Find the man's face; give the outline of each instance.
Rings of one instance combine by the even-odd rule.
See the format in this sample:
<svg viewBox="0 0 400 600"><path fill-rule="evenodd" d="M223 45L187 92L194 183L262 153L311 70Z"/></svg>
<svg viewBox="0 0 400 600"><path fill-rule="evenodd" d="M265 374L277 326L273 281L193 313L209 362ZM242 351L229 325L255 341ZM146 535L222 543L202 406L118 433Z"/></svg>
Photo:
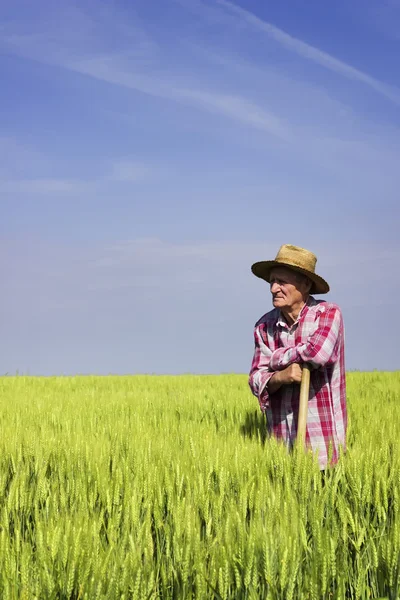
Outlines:
<svg viewBox="0 0 400 600"><path fill-rule="evenodd" d="M303 303L308 293L310 286L305 278L291 269L284 267L276 267L272 269L270 277L270 290L271 290L273 306L285 311L290 311Z"/></svg>

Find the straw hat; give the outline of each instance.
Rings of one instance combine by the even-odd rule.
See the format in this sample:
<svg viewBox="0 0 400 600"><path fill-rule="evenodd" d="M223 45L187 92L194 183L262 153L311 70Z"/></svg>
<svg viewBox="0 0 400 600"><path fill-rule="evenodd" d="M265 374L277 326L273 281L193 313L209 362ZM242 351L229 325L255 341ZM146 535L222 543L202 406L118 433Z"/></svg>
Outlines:
<svg viewBox="0 0 400 600"><path fill-rule="evenodd" d="M313 282L310 293L319 294L323 294L329 292L329 284L321 277L315 273L315 269L317 258L313 253L303 248L292 245L282 245L279 250L275 260L258 262L252 265L251 269L254 275L269 282L271 270L275 267L284 266L304 274Z"/></svg>

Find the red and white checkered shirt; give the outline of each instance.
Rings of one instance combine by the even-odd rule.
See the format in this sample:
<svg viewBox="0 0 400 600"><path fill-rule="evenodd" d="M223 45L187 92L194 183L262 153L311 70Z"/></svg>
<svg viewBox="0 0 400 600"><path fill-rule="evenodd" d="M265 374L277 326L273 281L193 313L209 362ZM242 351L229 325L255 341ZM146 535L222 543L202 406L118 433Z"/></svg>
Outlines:
<svg viewBox="0 0 400 600"><path fill-rule="evenodd" d="M284 441L291 448L296 440L300 385L295 383L281 386L274 394L269 394L267 385L274 372L281 370L293 363L306 363L311 366L310 388L306 437L306 444L314 452L318 452L318 460L322 469L328 465L329 444L332 445L332 463L338 462L339 446L346 450L347 417L345 367L344 360L344 330L342 314L338 306L329 302L317 300L310 296L293 325L289 326L277 308L265 314L256 324L254 332L255 348L249 379L249 384L253 394L258 398L261 409L266 415L268 431L272 435Z"/></svg>

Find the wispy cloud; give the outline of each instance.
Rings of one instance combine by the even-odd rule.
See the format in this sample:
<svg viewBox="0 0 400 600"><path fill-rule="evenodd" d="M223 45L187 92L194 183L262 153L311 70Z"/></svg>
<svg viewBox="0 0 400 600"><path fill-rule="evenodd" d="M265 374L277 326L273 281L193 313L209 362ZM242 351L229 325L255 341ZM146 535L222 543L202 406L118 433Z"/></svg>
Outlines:
<svg viewBox="0 0 400 600"><path fill-rule="evenodd" d="M310 45L280 29L268 22L263 20L252 13L227 0L217 0L217 3L226 10L238 16L246 23L252 27L267 34L271 38L282 46L311 61L323 67L339 74L345 77L365 84L383 96L395 103L400 105L400 90L386 84L358 69L311 45Z"/></svg>
<svg viewBox="0 0 400 600"><path fill-rule="evenodd" d="M69 194L67 195L82 193L89 190L92 186L91 182L77 180L59 179L38 178L32 179L10 180L0 181L0 189L3 193L18 194L20 193L25 194L39 195L46 194Z"/></svg>
<svg viewBox="0 0 400 600"><path fill-rule="evenodd" d="M108 184L112 185L121 184L133 184L144 181L150 177L154 177L159 171L149 164L143 162L126 159L118 159L110 164L103 175L93 179L76 179L48 177L27 177L23 175L19 178L11 177L11 174L4 171L2 177L0 177L0 192L7 194L17 194L30 195L34 197L38 195L70 196L90 193L94 193Z"/></svg>
<svg viewBox="0 0 400 600"><path fill-rule="evenodd" d="M221 114L265 132L273 135L286 141L290 141L292 136L289 125L281 118L258 105L242 97L235 95L219 94L195 90L177 90L179 98L184 99L192 100L196 105Z"/></svg>
<svg viewBox="0 0 400 600"><path fill-rule="evenodd" d="M135 90L156 97L174 101L215 113L242 124L253 127L263 132L285 140L290 139L290 131L288 125L274 113L235 93L227 94L205 88L199 89L195 87L182 87L175 83L173 74L167 81L163 73L159 72L151 76L123 69L123 61L116 55L96 59L82 60L71 63L67 61L58 65L102 81Z"/></svg>
<svg viewBox="0 0 400 600"><path fill-rule="evenodd" d="M259 133L257 139L262 141L264 151L268 144L275 154L281 152L287 160L295 157L321 166L338 177L354 178L354 173L367 173L369 179L377 160L385 166L375 173L380 186L382 178L387 180L387 172L398 173L392 167L397 161L398 150L397 135L392 126L390 132L382 126L369 133L357 114L315 83L304 78L300 81L274 68L269 62L263 67L256 61L248 64L242 56L236 66L233 56L227 58L226 51L204 44L204 56L195 58L192 70L192 49L185 39L184 46L191 58L175 63L168 54L168 40L160 39L160 45L152 40L131 15L132 35L118 10L112 13L112 28L105 27L109 14L102 4L104 12L94 15L77 8L61 17L53 13L52 28L46 27L38 19L29 33L14 23L3 25L0 31L0 46L20 56L46 64L54 65L80 75L165 101L166 105L175 103L194 108L206 115L214 115L223 119L209 119L210 127L220 126L226 141L232 134L230 123L236 124L239 135L245 130ZM210 11L229 23L227 30L234 33L235 23L262 32L285 48L353 81L360 81L396 102L400 99L397 93L370 76L288 34L227 0L219 0L211 6L201 2L195 3L204 19ZM149 167L128 158L113 166L103 180L123 183L143 181L149 174ZM47 178L32 185L50 191L77 190L81 184L62 177L59 181ZM110 43L110 30L119 33L121 43ZM10 177L8 191L18 189L17 177ZM198 75L196 67L199 63L207 76ZM33 178L28 176L29 182L20 185L29 186ZM181 1L187 8L194 3ZM200 128L208 122L203 118ZM87 186L94 182L83 182ZM136 113L132 119L137 122Z"/></svg>
<svg viewBox="0 0 400 600"><path fill-rule="evenodd" d="M224 118L267 135L276 141L293 143L296 137L304 138L304 130L296 129L290 119L278 109L279 103L275 97L275 106L264 99L248 93L251 88L244 86L245 92L238 92L237 85L228 91L205 80L199 80L193 75L176 71L163 58L163 50L142 28L138 19L127 26L121 14L108 10L104 4L95 21L88 11L69 8L65 15L66 22L53 13L50 28L42 25L40 20L34 24L34 29L28 33L23 27L15 30L12 25L6 23L0 30L0 46L15 54L47 64L54 65L109 84L132 90L154 97L192 107ZM296 38L228 0L219 0L212 6L200 2L194 3L204 16L210 12L229 19L229 25L236 21L263 33L283 47L306 59L322 66L349 79L363 83L397 104L400 104L400 91L384 84L371 76ZM109 29L105 24L110 17L112 21L112 30L118 34L120 42L117 46L111 43ZM255 76L267 84L266 73ZM271 89L274 83L272 78L267 97L273 96ZM237 69L243 72L246 67L243 62ZM184 6L190 7L193 2L182 2ZM290 90L284 97L291 98ZM293 94L297 91L293 82ZM248 68L248 77L251 70L254 66Z"/></svg>
<svg viewBox="0 0 400 600"><path fill-rule="evenodd" d="M63 31L62 44L52 35L45 31L39 31L33 34L7 32L4 26L0 36L0 44L9 51L21 56L47 64L58 66L105 82L141 92L148 95L177 102L219 115L286 141L290 139L290 130L286 122L267 108L235 92L225 93L205 85L198 87L186 77L186 84L182 85L180 73L165 73L165 69L153 67L151 70L142 57L139 61L134 49L127 53L107 50L89 51L75 46L73 34L69 40ZM148 44L141 44L140 55L145 52ZM101 47L101 41L97 38L95 46Z"/></svg>
<svg viewBox="0 0 400 600"><path fill-rule="evenodd" d="M122 159L114 163L112 169L109 179L116 182L125 182L134 183L145 179L149 176L154 174L154 169L149 166L149 165L142 162L126 159Z"/></svg>

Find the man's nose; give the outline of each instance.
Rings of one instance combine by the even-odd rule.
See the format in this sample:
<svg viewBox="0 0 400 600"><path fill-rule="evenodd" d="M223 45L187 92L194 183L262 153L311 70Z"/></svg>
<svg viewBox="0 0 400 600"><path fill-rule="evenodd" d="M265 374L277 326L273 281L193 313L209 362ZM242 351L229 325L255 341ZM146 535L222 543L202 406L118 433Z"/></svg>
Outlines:
<svg viewBox="0 0 400 600"><path fill-rule="evenodd" d="M276 282L272 282L270 285L270 289L271 293L275 293L279 290L279 286Z"/></svg>

